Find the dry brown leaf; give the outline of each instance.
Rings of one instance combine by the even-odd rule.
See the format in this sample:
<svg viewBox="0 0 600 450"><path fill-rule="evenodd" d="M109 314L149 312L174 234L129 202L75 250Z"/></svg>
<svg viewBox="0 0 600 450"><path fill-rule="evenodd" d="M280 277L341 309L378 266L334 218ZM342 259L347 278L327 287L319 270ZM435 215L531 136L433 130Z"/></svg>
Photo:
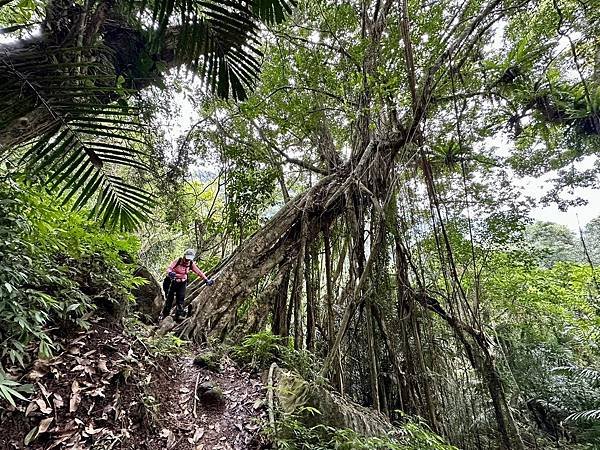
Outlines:
<svg viewBox="0 0 600 450"><path fill-rule="evenodd" d="M70 438L72 434L67 434L69 435L63 435L54 441L47 449L48 450L50 450L57 447Z"/></svg>
<svg viewBox="0 0 600 450"><path fill-rule="evenodd" d="M163 429L160 434L160 436L167 439L166 448L170 449L174 446L176 439L175 435L172 431L167 429Z"/></svg>
<svg viewBox="0 0 600 450"><path fill-rule="evenodd" d="M103 431L104 429L105 428L100 428L96 429L92 426L94 425L90 423L85 427L84 432L88 435L94 435L99 433Z"/></svg>
<svg viewBox="0 0 600 450"><path fill-rule="evenodd" d="M54 396L53 400L54 408L57 409L62 408L60 407L64 406L64 402L62 396L59 396L61 395L55 393Z"/></svg>
<svg viewBox="0 0 600 450"><path fill-rule="evenodd" d="M25 413L25 417L28 417L29 415L30 414L38 409L38 406L36 402L35 401L31 401L27 407Z"/></svg>
<svg viewBox="0 0 600 450"><path fill-rule="evenodd" d="M197 428L192 438L193 442L191 443L196 443L204 436L205 432L203 427L199 427L201 428Z"/></svg>
<svg viewBox="0 0 600 450"><path fill-rule="evenodd" d="M43 433L47 431L50 425L54 419L53 417L48 417L50 418L43 419L38 426L38 433Z"/></svg>
<svg viewBox="0 0 600 450"><path fill-rule="evenodd" d="M72 346L68 349L68 353L72 355L79 355L81 350L82 349L78 346Z"/></svg>
<svg viewBox="0 0 600 450"><path fill-rule="evenodd" d="M109 371L106 364L106 360L102 359L101 359L97 362L97 366L100 371L104 373L110 372Z"/></svg>
<svg viewBox="0 0 600 450"><path fill-rule="evenodd" d="M43 383L39 382L37 384L45 398L47 399L52 395L47 389Z"/></svg>
<svg viewBox="0 0 600 450"><path fill-rule="evenodd" d="M52 412L52 408L49 407L44 399L40 398L38 398L34 400L40 410L43 414L49 414Z"/></svg>
<svg viewBox="0 0 600 450"><path fill-rule="evenodd" d="M72 384L70 400L69 407L70 412L75 412L78 408L81 401L81 397L79 393L80 391L79 383L75 379Z"/></svg>
<svg viewBox="0 0 600 450"><path fill-rule="evenodd" d="M35 381L40 379L46 375L50 369L49 366L48 361L38 359L34 362L32 370L25 376L30 380Z"/></svg>
<svg viewBox="0 0 600 450"><path fill-rule="evenodd" d="M89 392L89 395L92 397L100 397L105 398L105 396L104 391L105 387L99 387Z"/></svg>

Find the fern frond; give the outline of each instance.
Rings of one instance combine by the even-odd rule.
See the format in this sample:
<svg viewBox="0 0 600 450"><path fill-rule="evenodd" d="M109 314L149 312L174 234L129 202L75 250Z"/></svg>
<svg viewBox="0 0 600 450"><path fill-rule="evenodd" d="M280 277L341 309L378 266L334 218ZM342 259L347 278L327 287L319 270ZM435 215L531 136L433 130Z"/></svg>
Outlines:
<svg viewBox="0 0 600 450"><path fill-rule="evenodd" d="M557 367L551 370L554 373L558 373L568 375L574 378L575 380L588 383L593 386L597 386L600 385L600 371L592 368L582 368L575 366L560 366L562 367Z"/></svg>

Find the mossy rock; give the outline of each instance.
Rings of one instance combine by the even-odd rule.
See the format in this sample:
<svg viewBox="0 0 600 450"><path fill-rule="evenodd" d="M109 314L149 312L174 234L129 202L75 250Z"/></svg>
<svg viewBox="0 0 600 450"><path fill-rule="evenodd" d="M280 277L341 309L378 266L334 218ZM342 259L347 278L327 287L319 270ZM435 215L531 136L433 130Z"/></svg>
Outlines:
<svg viewBox="0 0 600 450"><path fill-rule="evenodd" d="M205 352L195 357L193 363L200 368L204 368L213 372L220 372L221 370L220 360L220 356L213 352Z"/></svg>
<svg viewBox="0 0 600 450"><path fill-rule="evenodd" d="M225 401L225 397L221 388L217 384L213 382L207 381L199 385L196 393L199 399L203 404L211 406L220 406L224 405Z"/></svg>
<svg viewBox="0 0 600 450"><path fill-rule="evenodd" d="M394 428L386 417L372 409L357 404L315 383L308 382L295 372L279 369L275 372L275 381L276 387L275 392L284 414L300 414L300 419L307 427L313 427L322 424L333 427L343 429L349 428L365 436L379 436L394 432ZM320 414L314 414L305 407L317 409Z"/></svg>

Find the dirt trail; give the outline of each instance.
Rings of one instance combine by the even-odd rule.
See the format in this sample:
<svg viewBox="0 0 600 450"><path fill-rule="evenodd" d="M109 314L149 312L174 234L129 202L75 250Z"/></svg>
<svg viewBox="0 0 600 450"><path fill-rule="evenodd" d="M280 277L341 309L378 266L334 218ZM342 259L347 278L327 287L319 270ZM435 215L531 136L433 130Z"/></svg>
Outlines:
<svg viewBox="0 0 600 450"><path fill-rule="evenodd" d="M198 445L189 447L178 441L174 448L190 448L211 450L232 449L238 450L260 448L260 438L257 433L260 427L260 419L265 419L263 409L264 389L260 381L251 377L248 373L242 372L228 359L222 363L222 373L216 373L194 366L193 359L188 357L178 361L175 367L171 367L171 373L163 379L166 391L161 398L163 404L169 404L168 417L165 421L169 431L175 432L180 441L185 440ZM224 404L211 405L194 398L196 387L207 383L215 384L221 388L224 399ZM172 380L176 380L171 389L169 384Z"/></svg>
<svg viewBox="0 0 600 450"><path fill-rule="evenodd" d="M13 368L12 375L35 385L36 389L29 402L19 401L16 409L5 402L0 403L0 450L19 449L47 450L54 449L109 449L252 450L266 448L260 434L260 427L265 418L263 402L264 388L260 380L241 370L228 358L221 358L221 371L217 373L194 365L194 359L189 355L172 359L152 357L148 348L141 340L125 333L118 325L99 319L93 324L91 329L65 341L65 351L48 361L39 360L24 374ZM194 395L198 386L203 395Z"/></svg>

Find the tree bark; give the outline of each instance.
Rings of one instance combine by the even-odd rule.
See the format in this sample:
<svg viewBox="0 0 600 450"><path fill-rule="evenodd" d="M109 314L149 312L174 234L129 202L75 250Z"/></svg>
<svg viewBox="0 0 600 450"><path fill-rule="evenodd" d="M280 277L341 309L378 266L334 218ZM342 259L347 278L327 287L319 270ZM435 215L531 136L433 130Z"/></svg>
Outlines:
<svg viewBox="0 0 600 450"><path fill-rule="evenodd" d="M0 99L0 149L9 149L55 131L70 120L70 105L74 102L83 105L106 105L117 99L114 89L119 75L125 80L122 87L136 91L155 83L161 78L161 71L177 64L174 53L177 29L170 30L165 39L166 45L158 54L150 51L147 37L140 31L119 18L109 17L110 11L102 12L99 7L98 14L88 14L78 5L68 2L50 2L45 23L50 24L54 13L61 15L61 27L44 27L41 33L27 40L0 45L0 84L5 92L15 92ZM84 79L95 84L96 95L85 94L80 85ZM78 33L80 22L88 20L90 26ZM149 65L143 61L151 61Z"/></svg>
<svg viewBox="0 0 600 450"><path fill-rule="evenodd" d="M211 287L202 287L191 301L193 308L193 316L185 322L183 334L190 337L202 338L208 335L223 336L230 327L231 311L235 310L247 296L252 285L251 280L266 275L277 265L297 258L301 249L303 221L305 229L304 238L310 243L328 224L346 212L347 193L356 193L362 196L357 187L358 182L368 188L376 183L382 185L382 179L387 178L394 156L404 144L404 140L395 135L393 140L370 143L359 160L352 165L348 164L334 174L324 177L308 190L283 206L279 212L262 228L244 242L240 246L214 276L215 285ZM372 169L373 161L379 161L378 171L374 173Z"/></svg>

